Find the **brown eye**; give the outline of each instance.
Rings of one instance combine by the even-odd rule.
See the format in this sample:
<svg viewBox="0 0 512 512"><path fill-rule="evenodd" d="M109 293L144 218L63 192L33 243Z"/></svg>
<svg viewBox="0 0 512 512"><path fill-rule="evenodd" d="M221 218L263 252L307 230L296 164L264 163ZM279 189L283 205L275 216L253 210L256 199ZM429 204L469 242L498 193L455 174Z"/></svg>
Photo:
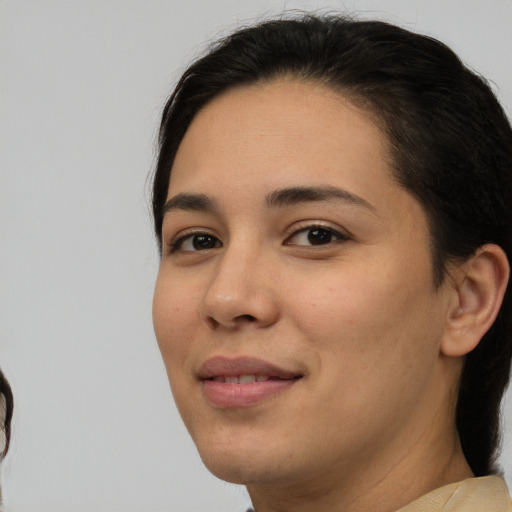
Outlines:
<svg viewBox="0 0 512 512"><path fill-rule="evenodd" d="M202 235L194 235L192 238L192 244L195 250L199 250L212 249L218 247L218 241L214 236L208 235L200 234Z"/></svg>
<svg viewBox="0 0 512 512"><path fill-rule="evenodd" d="M195 252L218 248L222 246L222 244L220 240L214 236L207 233L196 233L184 236L180 238L175 242L171 244L171 252L175 252L179 251L184 252Z"/></svg>
<svg viewBox="0 0 512 512"><path fill-rule="evenodd" d="M311 246L317 246L326 245L340 241L348 240L348 237L330 228L319 226L311 226L295 232L286 242L286 245Z"/></svg>
<svg viewBox="0 0 512 512"><path fill-rule="evenodd" d="M315 228L307 231L307 238L311 245L320 245L327 244L333 241L334 237L334 232L324 229Z"/></svg>

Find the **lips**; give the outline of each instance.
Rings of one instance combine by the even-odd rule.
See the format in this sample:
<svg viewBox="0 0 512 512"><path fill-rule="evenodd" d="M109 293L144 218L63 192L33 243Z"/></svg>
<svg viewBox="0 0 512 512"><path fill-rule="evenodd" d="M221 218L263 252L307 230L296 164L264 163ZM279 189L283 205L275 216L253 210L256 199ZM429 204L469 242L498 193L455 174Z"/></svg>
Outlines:
<svg viewBox="0 0 512 512"><path fill-rule="evenodd" d="M202 383L204 396L211 405L218 408L241 408L252 407L268 398L289 388L302 378L301 374L272 364L259 359L245 357L232 359L223 357L214 357L203 364L198 372L198 376Z"/></svg>

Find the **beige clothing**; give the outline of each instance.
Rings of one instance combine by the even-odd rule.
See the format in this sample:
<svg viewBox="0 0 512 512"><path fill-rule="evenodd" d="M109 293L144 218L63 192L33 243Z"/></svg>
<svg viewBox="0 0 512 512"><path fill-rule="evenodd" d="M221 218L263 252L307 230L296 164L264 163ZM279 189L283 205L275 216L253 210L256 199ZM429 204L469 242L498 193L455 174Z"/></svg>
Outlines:
<svg viewBox="0 0 512 512"><path fill-rule="evenodd" d="M396 512L512 512L512 502L505 483L501 477L494 476L473 478L439 488L423 496ZM246 512L255 512L252 508Z"/></svg>
<svg viewBox="0 0 512 512"><path fill-rule="evenodd" d="M487 476L489 477L473 478L439 488L425 495L396 512L512 512L512 503L504 480L497 476Z"/></svg>

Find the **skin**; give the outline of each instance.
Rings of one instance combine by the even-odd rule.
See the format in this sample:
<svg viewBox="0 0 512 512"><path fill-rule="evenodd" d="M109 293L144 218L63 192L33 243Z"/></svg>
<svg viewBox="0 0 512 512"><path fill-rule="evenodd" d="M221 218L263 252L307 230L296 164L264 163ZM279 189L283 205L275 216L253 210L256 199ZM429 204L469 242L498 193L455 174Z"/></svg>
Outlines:
<svg viewBox="0 0 512 512"><path fill-rule="evenodd" d="M169 209L163 222L163 254L154 297L154 325L176 404L206 466L219 478L247 485L256 511L394 511L436 487L472 476L462 453L454 424L454 409L463 353L451 336L454 312L461 310L460 275L456 272L439 287L434 286L427 217L420 203L396 183L392 175L387 139L370 115L323 85L283 79L269 83L242 87L223 93L200 111L181 142L172 170L167 200L182 194L206 194L215 208L181 206ZM214 356L253 356L299 373L303 377L281 392L251 407L228 409L215 407L206 399L197 373L203 363ZM351 195L269 205L267 196L291 187L334 187ZM207 237L211 247L197 250L198 233ZM312 226L321 226L322 244L310 245L315 239Z"/></svg>

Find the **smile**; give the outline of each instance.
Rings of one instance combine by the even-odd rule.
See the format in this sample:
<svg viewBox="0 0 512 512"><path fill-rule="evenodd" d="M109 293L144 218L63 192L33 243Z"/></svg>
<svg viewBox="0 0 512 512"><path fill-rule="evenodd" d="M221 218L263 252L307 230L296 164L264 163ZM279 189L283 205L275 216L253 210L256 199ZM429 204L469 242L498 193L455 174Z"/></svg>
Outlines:
<svg viewBox="0 0 512 512"><path fill-rule="evenodd" d="M265 382L271 379L276 379L276 377L271 377L264 375L242 375L238 376L217 376L210 379L215 382L219 382L233 384L246 384L256 382Z"/></svg>
<svg viewBox="0 0 512 512"><path fill-rule="evenodd" d="M198 375L202 383L202 388L205 399L213 406L217 408L228 409L245 408L254 406L274 395L288 389L301 379L302 375L275 366L262 360L250 358L240 358L232 359L221 357L209 359L201 368Z"/></svg>

